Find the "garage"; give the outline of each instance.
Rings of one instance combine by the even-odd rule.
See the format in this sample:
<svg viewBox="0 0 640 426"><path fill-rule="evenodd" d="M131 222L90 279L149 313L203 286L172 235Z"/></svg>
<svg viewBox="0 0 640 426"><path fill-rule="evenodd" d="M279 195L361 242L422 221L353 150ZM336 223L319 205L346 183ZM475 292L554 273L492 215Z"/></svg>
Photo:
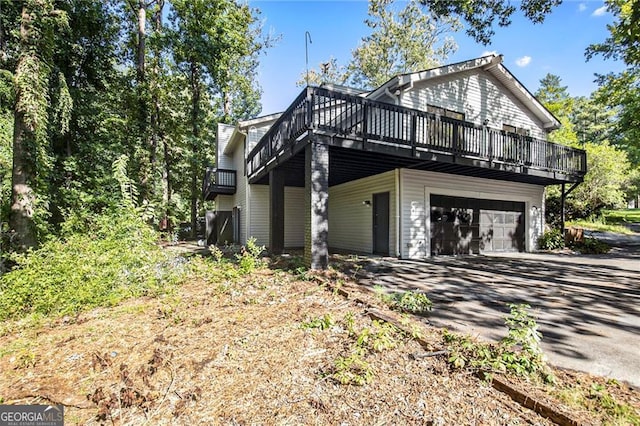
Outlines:
<svg viewBox="0 0 640 426"><path fill-rule="evenodd" d="M456 255L511 251L509 252L524 251L524 221L525 202L518 202L458 197L430 194L431 213L430 228L431 232L430 245L432 255Z"/></svg>
<svg viewBox="0 0 640 426"><path fill-rule="evenodd" d="M517 211L480 210L480 222L479 226L480 238L480 252L511 252L524 251L524 213Z"/></svg>

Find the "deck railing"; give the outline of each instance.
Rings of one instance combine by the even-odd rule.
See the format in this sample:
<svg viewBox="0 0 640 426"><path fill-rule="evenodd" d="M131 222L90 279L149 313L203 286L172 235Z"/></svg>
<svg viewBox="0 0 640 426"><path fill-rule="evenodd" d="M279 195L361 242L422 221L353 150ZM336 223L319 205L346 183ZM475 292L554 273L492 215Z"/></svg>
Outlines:
<svg viewBox="0 0 640 426"><path fill-rule="evenodd" d="M219 169L212 167L207 167L203 184L202 192L205 199L212 199L219 194L234 194L236 191L236 170Z"/></svg>
<svg viewBox="0 0 640 426"><path fill-rule="evenodd" d="M516 165L552 172L557 172L580 177L586 173L586 153L581 150L530 137L495 129L426 112L321 88L306 88L261 139L247 157L247 172L250 177L259 171L284 149L288 148L307 131L318 131L340 137L359 140L368 143L396 144L418 150L452 155L492 162Z"/></svg>

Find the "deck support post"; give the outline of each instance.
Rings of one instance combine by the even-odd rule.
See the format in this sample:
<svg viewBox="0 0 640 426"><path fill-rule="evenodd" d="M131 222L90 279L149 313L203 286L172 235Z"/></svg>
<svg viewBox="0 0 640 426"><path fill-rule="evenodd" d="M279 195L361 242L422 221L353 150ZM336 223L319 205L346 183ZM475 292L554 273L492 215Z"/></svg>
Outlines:
<svg viewBox="0 0 640 426"><path fill-rule="evenodd" d="M305 238L304 259L306 264L312 269L326 269L328 265L328 205L329 183L329 146L312 139L305 147Z"/></svg>
<svg viewBox="0 0 640 426"><path fill-rule="evenodd" d="M564 239L565 235L565 203L566 199L565 190L565 185L566 184L562 183L561 188L561 205L560 212L561 218L560 216L561 224L561 234Z"/></svg>
<svg viewBox="0 0 640 426"><path fill-rule="evenodd" d="M565 219L566 211L565 207L566 201L567 196L572 192L579 186L581 182L575 182L569 189L565 191L565 184L563 183L561 187L561 234L565 237Z"/></svg>
<svg viewBox="0 0 640 426"><path fill-rule="evenodd" d="M269 236L269 249L274 254L282 254L284 247L284 231L285 221L284 212L285 198L284 194L285 182L285 176L284 171L280 168L275 168L269 172L269 193L270 197L269 216L270 229Z"/></svg>

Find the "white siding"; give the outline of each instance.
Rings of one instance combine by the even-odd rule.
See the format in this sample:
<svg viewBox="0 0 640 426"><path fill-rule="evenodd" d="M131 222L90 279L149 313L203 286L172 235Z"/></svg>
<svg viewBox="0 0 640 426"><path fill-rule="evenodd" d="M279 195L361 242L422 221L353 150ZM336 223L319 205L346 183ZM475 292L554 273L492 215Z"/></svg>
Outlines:
<svg viewBox="0 0 640 426"><path fill-rule="evenodd" d="M531 130L531 136L542 139L546 139L546 134L539 120L496 79L488 73L480 69L453 74L419 83L413 89L401 95L401 105L425 111L427 104L465 113L465 120L481 125L485 119L489 120L489 127L501 130L503 123Z"/></svg>
<svg viewBox="0 0 640 426"><path fill-rule="evenodd" d="M257 126L252 126L248 129L247 134L247 149L246 153L248 154L256 145L259 141L270 128L274 121L270 121Z"/></svg>
<svg viewBox="0 0 640 426"><path fill-rule="evenodd" d="M304 204L304 188L289 187L285 187L285 247L290 248L297 247L295 248L304 247L304 216L302 213L302 207ZM268 246L270 229L269 222L269 185L249 185L250 197L250 223L248 235L256 238L258 244Z"/></svg>
<svg viewBox="0 0 640 426"><path fill-rule="evenodd" d="M303 208L305 200L304 193L304 188L294 187L285 187L285 228L284 243L286 248L297 248L304 247L305 216L303 213Z"/></svg>
<svg viewBox="0 0 640 426"><path fill-rule="evenodd" d="M269 242L269 185L248 185L249 213L249 218L248 237L255 237L257 245L263 245L268 246Z"/></svg>
<svg viewBox="0 0 640 426"><path fill-rule="evenodd" d="M389 254L396 255L396 195L395 172L391 171L377 175L334 186L329 188L329 246L334 249L346 250L356 252L369 253L373 252L372 206L363 204L365 200L372 201L372 194L386 192L390 192Z"/></svg>
<svg viewBox="0 0 640 426"><path fill-rule="evenodd" d="M224 150L228 143L235 128L236 127L225 124L219 123L217 129L217 137L216 141L217 149L216 162L217 168L224 169L234 169L233 164L233 157L223 154Z"/></svg>
<svg viewBox="0 0 640 426"><path fill-rule="evenodd" d="M238 207L240 210L240 243L245 244L247 237L248 216L247 189L247 180L244 174L244 143L242 142L237 145L233 155L233 164L232 169L236 170L236 193L234 196L234 202L232 207Z"/></svg>
<svg viewBox="0 0 640 426"><path fill-rule="evenodd" d="M234 202L235 195L218 195L215 200L215 211L231 211L235 205Z"/></svg>
<svg viewBox="0 0 640 426"><path fill-rule="evenodd" d="M525 250L530 251L535 250L537 241L544 227L544 186L486 179L431 172L406 169L400 170L401 205L402 216L401 225L401 258L419 258L426 257L430 252L430 217L430 207L429 203L431 194L445 195L474 198L524 202L526 215L525 234Z"/></svg>

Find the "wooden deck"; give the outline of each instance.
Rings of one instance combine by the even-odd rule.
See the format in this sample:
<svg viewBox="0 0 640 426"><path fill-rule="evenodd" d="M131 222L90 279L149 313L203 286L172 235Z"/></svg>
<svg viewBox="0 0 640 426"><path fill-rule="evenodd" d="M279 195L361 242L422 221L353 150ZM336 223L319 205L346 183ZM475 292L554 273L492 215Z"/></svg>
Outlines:
<svg viewBox="0 0 640 426"><path fill-rule="evenodd" d="M247 176L252 183L261 179L273 168L292 157L313 139L323 139L333 146L428 162L445 162L463 165L468 170L475 169L474 174L497 169L513 174L527 174L546 183L560 183L581 182L586 172L586 153L581 150L530 137L491 128L422 111L370 100L362 97L321 88L306 88L260 140L247 156Z"/></svg>

